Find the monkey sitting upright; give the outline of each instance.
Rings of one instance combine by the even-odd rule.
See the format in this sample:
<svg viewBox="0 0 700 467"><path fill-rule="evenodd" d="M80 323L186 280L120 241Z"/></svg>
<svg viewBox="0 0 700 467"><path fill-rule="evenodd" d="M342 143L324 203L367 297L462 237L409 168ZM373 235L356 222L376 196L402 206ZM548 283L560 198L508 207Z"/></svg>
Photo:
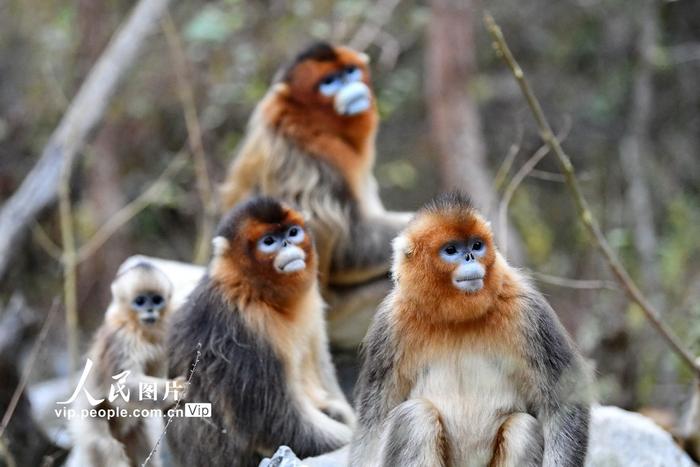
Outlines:
<svg viewBox="0 0 700 467"><path fill-rule="evenodd" d="M231 166L222 190L222 207L229 208L249 196L259 194L275 197L298 206L309 218L308 225L315 236L322 291L329 304L329 333L333 343L346 347L355 347L364 336L372 314L389 289L390 241L405 225L411 214L385 211L379 197L377 183L372 173L375 156L375 137L378 124L377 106L371 90L367 56L347 48L317 43L302 52L279 72L274 84L256 108L250 120L245 138Z"/></svg>
<svg viewBox="0 0 700 467"><path fill-rule="evenodd" d="M394 243L394 289L379 309L363 344L364 359L357 390L358 429L351 446L350 465L359 467L378 466L583 466L587 448L590 411L588 371L547 301L518 271L510 267L495 247L489 224L474 210L466 198L457 194L440 196L420 211Z"/></svg>
<svg viewBox="0 0 700 467"><path fill-rule="evenodd" d="M174 421L167 433L174 460L180 466L204 465L213 466L257 466L263 457L271 455L281 444L286 444L301 456L317 455L339 448L350 441L355 420L353 412L339 388L329 354L323 314L323 302L319 292L313 240L300 214L274 199L261 197L252 199L236 207L223 218L214 239L214 255L206 275L190 296L186 305L176 313L169 337L170 373L176 375L185 372L195 361L194 351L201 345L201 354L185 398L187 402L211 403L212 415L210 419L182 418Z"/></svg>
<svg viewBox="0 0 700 467"><path fill-rule="evenodd" d="M78 414L71 420L70 427L75 444L71 457L72 465L84 467L128 467L142 464L152 451L163 426L161 417L154 414L120 417L107 419L81 416L82 409L165 409L176 403L177 396L184 390L184 378L166 379L164 336L166 331L165 322L171 311L172 285L162 272L147 262L122 264L112 285L112 301L107 310L104 323L97 331L88 355L94 366L88 372L84 387L93 399L91 403L83 393L73 402ZM126 372L123 391L129 394L128 399L119 396L110 401L111 384L121 384L113 378ZM150 465L157 466L161 465L157 455L152 455ZM154 391L146 399L142 398L144 386Z"/></svg>

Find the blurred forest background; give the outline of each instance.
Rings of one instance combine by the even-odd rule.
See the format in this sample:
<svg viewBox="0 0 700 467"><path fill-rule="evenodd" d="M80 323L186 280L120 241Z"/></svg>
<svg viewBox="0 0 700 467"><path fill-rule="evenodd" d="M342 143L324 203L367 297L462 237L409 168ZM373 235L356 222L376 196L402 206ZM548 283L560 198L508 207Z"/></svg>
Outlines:
<svg viewBox="0 0 700 467"><path fill-rule="evenodd" d="M529 269L586 355L596 363L600 401L634 409L653 408L672 420L685 410L692 376L648 324L637 306L630 304L582 227L553 156L545 156L533 170L518 171L543 145L514 79L495 53L482 21L483 3L442 0L323 1L302 0L245 2L240 0L192 1L171 3L169 17L147 39L73 166L70 188L77 246L84 244L126 204L142 195L180 153L187 163L171 169L147 204L78 265L79 351L84 351L110 299L109 285L121 261L136 253L192 262L204 210L198 186L194 152L204 156L212 186L221 182L252 110L267 89L278 66L315 39L351 44L372 56L373 81L382 117L375 170L386 207L412 211L443 188L465 188L503 233L502 213L507 212L510 228L506 253L513 263ZM693 354L700 355L700 2L692 0L665 1L581 0L495 0L487 2L577 169L583 189L607 237L637 281ZM13 195L35 163L82 82L136 2L123 0L0 0L0 206ZM54 247L62 243L58 204L52 202L13 246L9 263L0 274L0 301L7 315L13 309L34 310L39 324L63 289L63 269ZM53 323L32 375L32 383L67 375L71 369L62 314ZM11 356L20 369L30 346L17 344ZM201 146L187 143L193 128L201 130Z"/></svg>

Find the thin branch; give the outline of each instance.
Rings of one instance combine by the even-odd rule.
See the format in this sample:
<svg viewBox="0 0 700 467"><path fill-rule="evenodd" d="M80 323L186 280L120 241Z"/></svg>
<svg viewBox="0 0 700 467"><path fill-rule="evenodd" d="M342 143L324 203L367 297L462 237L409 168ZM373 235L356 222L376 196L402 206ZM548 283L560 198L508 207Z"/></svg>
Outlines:
<svg viewBox="0 0 700 467"><path fill-rule="evenodd" d="M520 151L524 132L522 125L518 125L517 130L517 136L516 141L511 144L507 153L499 167L494 178L494 186L496 191L500 191L511 169L516 158Z"/></svg>
<svg viewBox="0 0 700 467"><path fill-rule="evenodd" d="M537 179L545 181L560 183L565 183L565 178L561 173L556 173L535 169L528 174L528 177Z"/></svg>
<svg viewBox="0 0 700 467"><path fill-rule="evenodd" d="M171 410L172 410L171 414L166 423L158 439L147 457L141 465L141 467L146 467L157 450L169 427L173 420L177 410L181 404L181 403L185 395L181 395L180 399L178 399L175 405ZM199 342L196 349L196 355L195 360L192 366L187 380L185 384L185 389L184 393L186 394L197 366L200 360L201 354L202 343Z"/></svg>
<svg viewBox="0 0 700 467"><path fill-rule="evenodd" d="M503 36L501 29L495 22L492 16L487 12L485 16L486 26L494 41L494 48L510 69L520 88L536 121L542 138L547 144L555 156L566 179L566 183L575 202L577 211L582 222L591 235L595 243L605 258L614 275L632 301L638 304L649 321L680 359L691 368L695 375L700 377L700 363L696 362L694 357L684 346L672 330L661 320L659 312L655 308L639 289L634 282L607 240L591 211L588 203L582 192L570 159L562 149L549 124L543 112L540 104L527 81L521 68L513 56Z"/></svg>
<svg viewBox="0 0 700 467"><path fill-rule="evenodd" d="M9 403L6 411L0 423L0 439L3 435L9 424L14 413L20 398L24 391L28 382L30 375L40 351L42 347L57 311L59 307L59 303L58 299L54 299L52 305L47 314L39 334L33 346L26 365L19 383L15 390Z"/></svg>
<svg viewBox="0 0 700 467"><path fill-rule="evenodd" d="M172 60L175 66L178 93L183 109L190 148L194 158L194 165L199 195L203 206L203 215L195 251L194 263L203 264L209 259L211 244L211 239L215 225L217 210L216 203L212 194L212 186L207 169L206 156L202 141L202 132L197 113L195 99L186 57L177 30L170 14L166 13L162 21L162 27L165 34Z"/></svg>
<svg viewBox="0 0 700 467"><path fill-rule="evenodd" d="M165 185L166 181L170 179L184 167L186 156L181 153L173 158L166 168L156 180L141 194L136 198L124 206L117 212L78 250L77 257L78 263L85 261L98 251L98 250L113 234L149 205L160 193Z"/></svg>
<svg viewBox="0 0 700 467"><path fill-rule="evenodd" d="M587 290L597 290L601 289L616 290L620 290L618 284L612 281L602 280L591 280L573 279L541 273L542 272L531 271L531 275L537 280L549 284L567 288Z"/></svg>
<svg viewBox="0 0 700 467"><path fill-rule="evenodd" d="M63 159L73 160L86 140L99 124L119 83L134 63L142 46L158 24L158 20L167 7L169 0L139 0L126 21L114 35L111 41L89 74L44 148L38 162L24 179L19 189L5 202L0 210L0 277L5 273L24 231L34 222L35 217L41 210L55 202L63 168Z"/></svg>
<svg viewBox="0 0 700 467"><path fill-rule="evenodd" d="M36 221L31 228L33 237L36 241L38 245L44 249L47 254L57 261L61 263L62 257L62 253L61 249L48 235L41 225Z"/></svg>
<svg viewBox="0 0 700 467"><path fill-rule="evenodd" d="M549 147L545 144L538 149L523 165L513 177L504 192L504 194L499 204L498 217L499 221L498 225L502 235L501 248L505 256L507 253L507 235L505 235L508 226L507 219L507 213L509 205L515 192L522 182L536 166L550 151ZM558 138L565 139L571 129L570 120Z"/></svg>
<svg viewBox="0 0 700 467"><path fill-rule="evenodd" d="M77 261L75 237L73 223L72 207L70 197L70 180L72 169L72 158L64 158L59 190L59 212L63 254L62 254L64 301L66 320L66 329L71 371L77 370L79 357L78 340L77 286Z"/></svg>
<svg viewBox="0 0 700 467"><path fill-rule="evenodd" d="M375 5L371 12L366 15L365 20L353 36L348 42L349 46L354 49L360 51L366 50L380 35L382 31L382 27L389 21L393 12L400 2L400 0L380 0Z"/></svg>

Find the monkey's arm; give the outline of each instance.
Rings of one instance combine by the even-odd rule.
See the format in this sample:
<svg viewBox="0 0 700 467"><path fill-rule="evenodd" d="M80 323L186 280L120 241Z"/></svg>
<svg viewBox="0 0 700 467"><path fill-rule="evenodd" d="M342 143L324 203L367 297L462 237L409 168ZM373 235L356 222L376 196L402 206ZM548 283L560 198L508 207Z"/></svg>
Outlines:
<svg viewBox="0 0 700 467"><path fill-rule="evenodd" d="M357 385L355 400L356 408L358 415L358 425L351 445L349 465L358 467L370 465L379 448L384 424L391 410L405 400L407 391L399 382L397 376L393 358L395 350L392 340L388 316L389 310L385 301L377 312L362 347L362 366Z"/></svg>
<svg viewBox="0 0 700 467"><path fill-rule="evenodd" d="M325 332L317 333L313 338L312 347L312 354L308 356L313 360L308 368L315 372L320 383L323 389L328 395L321 408L333 418L342 422L354 429L356 422L356 418L353 410L349 404L338 383L335 367L333 365ZM319 326L325 326L323 320L319 318Z"/></svg>
<svg viewBox="0 0 700 467"><path fill-rule="evenodd" d="M533 401L536 416L543 428L544 442L543 467L572 467L584 465L588 443L591 399L589 375L585 364L569 339L551 307L538 292L532 292L527 298L528 308L526 312L528 319L526 338L529 343L528 358L535 374Z"/></svg>
<svg viewBox="0 0 700 467"><path fill-rule="evenodd" d="M334 285L351 285L365 282L386 275L390 269L392 254L391 241L405 226L413 215L409 213L394 213L386 212L381 215L377 214L367 217L359 217L351 221L351 226L348 236L342 241L337 242L332 261L329 284Z"/></svg>

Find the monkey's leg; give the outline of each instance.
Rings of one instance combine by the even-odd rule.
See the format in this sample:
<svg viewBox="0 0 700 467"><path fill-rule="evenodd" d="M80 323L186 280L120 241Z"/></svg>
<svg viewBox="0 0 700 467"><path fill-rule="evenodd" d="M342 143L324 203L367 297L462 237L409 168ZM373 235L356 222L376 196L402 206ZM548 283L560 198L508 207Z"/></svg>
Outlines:
<svg viewBox="0 0 700 467"><path fill-rule="evenodd" d="M419 467L430 466L447 467L448 443L439 412L431 402L425 399L411 399L399 405L390 412L382 439L380 449L379 465L386 466Z"/></svg>
<svg viewBox="0 0 700 467"><path fill-rule="evenodd" d="M494 448L494 453L489 467L534 467L542 465L544 442L542 428L539 422L532 416L526 413L517 413L509 416L503 423L499 429Z"/></svg>
<svg viewBox="0 0 700 467"><path fill-rule="evenodd" d="M74 429L75 443L75 453L77 464L83 467L128 467L131 465L124 445L112 436L110 431L109 424L106 420L89 418L85 420L77 430Z"/></svg>

